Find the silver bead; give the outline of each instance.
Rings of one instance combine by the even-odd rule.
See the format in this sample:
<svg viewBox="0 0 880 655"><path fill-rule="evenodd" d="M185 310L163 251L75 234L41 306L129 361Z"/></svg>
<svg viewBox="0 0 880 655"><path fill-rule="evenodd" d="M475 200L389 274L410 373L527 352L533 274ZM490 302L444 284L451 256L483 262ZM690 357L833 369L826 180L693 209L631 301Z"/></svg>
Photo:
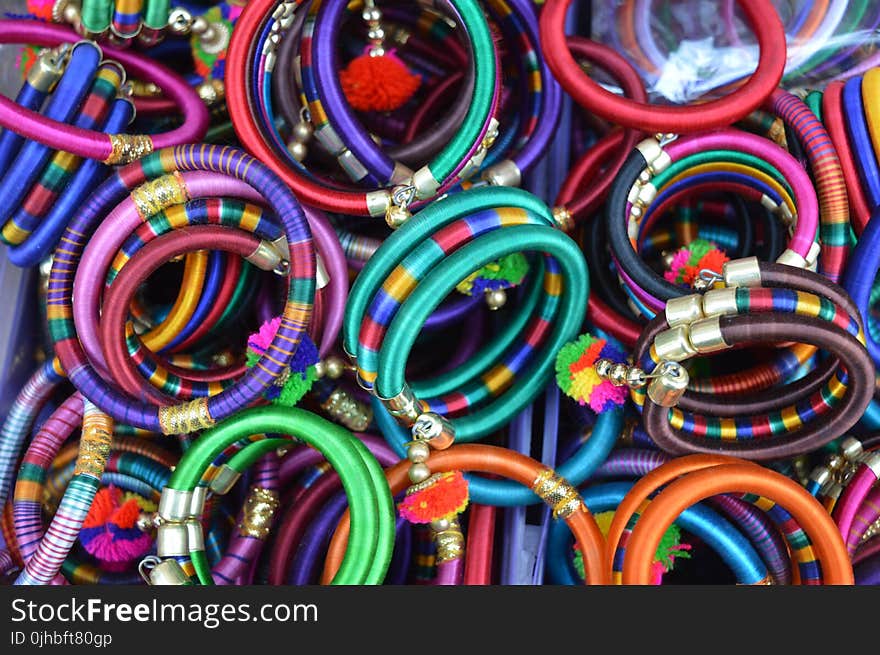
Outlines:
<svg viewBox="0 0 880 655"><path fill-rule="evenodd" d="M189 11L179 7L174 9L169 13L168 24L168 29L170 33L179 36L185 36L189 34L194 23L194 19Z"/></svg>
<svg viewBox="0 0 880 655"><path fill-rule="evenodd" d="M307 142L312 138L314 131L313 126L309 123L305 121L300 121L293 126L292 131L292 139L303 143Z"/></svg>
<svg viewBox="0 0 880 655"><path fill-rule="evenodd" d="M204 33L208 30L210 26L207 20L202 16L198 16L193 19L191 29L193 33L198 35Z"/></svg>
<svg viewBox="0 0 880 655"><path fill-rule="evenodd" d="M374 6L374 7L365 8L362 13L362 17L364 21L371 22L377 22L381 19L382 15L380 9Z"/></svg>
<svg viewBox="0 0 880 655"><path fill-rule="evenodd" d="M625 364L619 363L612 366L609 373L609 379L614 386L624 386L626 383L628 368Z"/></svg>
<svg viewBox="0 0 880 655"><path fill-rule="evenodd" d="M302 162L306 158L308 151L308 147L303 143L298 141L294 141L288 144L288 150L293 158L297 161Z"/></svg>
<svg viewBox="0 0 880 655"><path fill-rule="evenodd" d="M424 463L428 458L430 454L430 448L426 442L413 442L408 446L407 453L407 458L415 464Z"/></svg>
<svg viewBox="0 0 880 655"><path fill-rule="evenodd" d="M613 361L605 358L601 358L594 363L594 367L598 376L603 379L608 379L612 366L613 368L614 363Z"/></svg>
<svg viewBox="0 0 880 655"><path fill-rule="evenodd" d="M431 528L436 532L443 532L449 529L451 525L450 521L446 518L442 518L432 521L430 524Z"/></svg>
<svg viewBox="0 0 880 655"><path fill-rule="evenodd" d="M645 385L647 381L646 374L643 370L637 367L632 367L627 371L626 378L626 384L631 388L639 388Z"/></svg>
<svg viewBox="0 0 880 655"><path fill-rule="evenodd" d="M331 379L339 379L343 374L345 366L343 361L338 357L332 356L325 359L323 363L324 365L324 374Z"/></svg>
<svg viewBox="0 0 880 655"><path fill-rule="evenodd" d="M382 41L385 37L385 33L384 29L380 27L376 27L368 31L367 38L371 41Z"/></svg>
<svg viewBox="0 0 880 655"><path fill-rule="evenodd" d="M415 463L409 468L408 473L410 479L413 483L417 484L427 479L431 474L429 467L423 463Z"/></svg>
<svg viewBox="0 0 880 655"><path fill-rule="evenodd" d="M846 462L843 456L838 454L834 454L829 458L828 463L829 468L835 471L841 470L844 466Z"/></svg>
<svg viewBox="0 0 880 655"><path fill-rule="evenodd" d="M493 290L490 290L485 293L485 297L486 303L490 310L495 311L499 309L505 305L507 300L507 294L505 289L497 289Z"/></svg>

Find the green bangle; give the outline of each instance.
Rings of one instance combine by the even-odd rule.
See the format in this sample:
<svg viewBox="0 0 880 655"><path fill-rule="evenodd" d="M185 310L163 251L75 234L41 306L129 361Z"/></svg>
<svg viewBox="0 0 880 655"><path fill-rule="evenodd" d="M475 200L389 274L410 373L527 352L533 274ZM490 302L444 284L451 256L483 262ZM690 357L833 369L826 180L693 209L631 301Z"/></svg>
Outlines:
<svg viewBox="0 0 880 655"><path fill-rule="evenodd" d="M345 429L307 411L277 406L268 406L249 409L236 414L203 434L184 455L162 494L171 496L176 492L188 493L196 488L207 468L226 447L245 437L255 434L285 434L302 441L321 451L339 475L349 501L352 520L352 529L345 557L333 584L380 584L385 577L393 548L395 528L394 505L382 469L366 448ZM279 445L274 438L255 441L230 459L238 465L258 459L271 442L273 448ZM189 552L202 584L211 584L211 576L201 549ZM174 521L180 518L163 516L167 520Z"/></svg>
<svg viewBox="0 0 880 655"><path fill-rule="evenodd" d="M493 41L484 13L479 3L474 0L452 0L452 4L458 12L463 26L469 36L472 47L472 60L474 68L474 88L470 106L459 130L450 141L436 156L427 168L434 180L439 184L448 179L460 165L471 148L480 138L481 132L488 122L492 108L496 84L496 59Z"/></svg>

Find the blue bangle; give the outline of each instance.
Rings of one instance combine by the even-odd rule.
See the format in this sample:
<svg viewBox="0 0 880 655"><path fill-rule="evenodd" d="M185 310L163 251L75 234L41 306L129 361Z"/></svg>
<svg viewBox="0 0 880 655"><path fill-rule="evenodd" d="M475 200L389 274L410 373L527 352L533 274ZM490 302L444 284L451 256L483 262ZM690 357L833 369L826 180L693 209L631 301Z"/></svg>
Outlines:
<svg viewBox="0 0 880 655"><path fill-rule="evenodd" d="M853 77L845 83L842 95L843 109L846 116L845 124L855 158L860 178L864 187L867 191L874 208L880 203L880 170L868 128L862 97L862 77Z"/></svg>
<svg viewBox="0 0 880 655"><path fill-rule="evenodd" d="M96 185L96 180L102 180L106 177L109 167L96 160L88 159L83 161L73 176L64 192L60 195L47 214L24 242L9 249L9 260L17 266L24 267L35 266L54 249L69 221L84 203ZM125 99L116 99L113 104L108 118L102 130L108 133L123 133L133 117L133 106Z"/></svg>
<svg viewBox="0 0 880 655"><path fill-rule="evenodd" d="M557 473L576 486L588 479L607 457L614 445L623 425L623 409L617 409L599 415L593 428L592 435L575 453L570 459L556 468ZM469 493L472 502L500 507L509 507L538 504L542 502L531 490L520 484L507 480L499 480L483 478L472 474L464 474L469 483ZM372 398L374 418L385 439L395 452L403 459L406 455L405 444L411 440L409 432L394 420L379 400Z"/></svg>
<svg viewBox="0 0 880 655"><path fill-rule="evenodd" d="M82 42L74 48L64 73L49 100L44 114L47 119L67 123L75 113L91 87L90 82L93 78L100 62L101 52L97 46L90 42ZM2 181L4 193L0 195L0 222L6 223L43 170L54 149L37 142L28 140L22 147Z"/></svg>
<svg viewBox="0 0 880 655"><path fill-rule="evenodd" d="M3 130L0 134L0 177L5 174L13 158L25 139L11 130ZM15 100L16 104L24 108L35 111L39 110L48 94L35 89L29 82L25 81Z"/></svg>

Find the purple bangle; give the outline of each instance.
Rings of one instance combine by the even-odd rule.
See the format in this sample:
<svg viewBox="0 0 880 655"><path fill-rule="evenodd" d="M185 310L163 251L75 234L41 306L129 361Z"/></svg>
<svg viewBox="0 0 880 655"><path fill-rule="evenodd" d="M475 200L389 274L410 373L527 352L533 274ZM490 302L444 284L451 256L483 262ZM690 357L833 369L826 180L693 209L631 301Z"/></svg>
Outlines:
<svg viewBox="0 0 880 655"><path fill-rule="evenodd" d="M337 236L325 214L321 211L307 206L302 206L309 223L319 254L328 274L327 286L325 288L327 295L324 305L324 317L319 352L322 357L326 356L334 345L341 329L349 287L348 273L345 257Z"/></svg>
<svg viewBox="0 0 880 655"><path fill-rule="evenodd" d="M252 580L253 568L252 564L258 560L265 545L265 540L243 534L238 530L234 530L225 554L213 569L212 574L216 584L231 584L236 580L244 577L244 584L248 584ZM253 478L250 483L251 489L256 488L271 492L278 492L279 486L279 457L272 452L261 457L254 467ZM277 520L277 511L273 518Z"/></svg>

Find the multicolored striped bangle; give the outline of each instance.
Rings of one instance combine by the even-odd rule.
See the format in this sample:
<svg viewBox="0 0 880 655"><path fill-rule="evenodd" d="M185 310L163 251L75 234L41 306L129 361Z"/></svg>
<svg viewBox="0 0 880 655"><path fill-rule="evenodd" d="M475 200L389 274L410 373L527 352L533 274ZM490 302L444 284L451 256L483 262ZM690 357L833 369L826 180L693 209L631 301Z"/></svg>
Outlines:
<svg viewBox="0 0 880 655"><path fill-rule="evenodd" d="M656 444L667 452L681 454L696 452L729 452L745 458L765 461L806 452L824 444L842 434L860 418L872 395L873 365L862 343L850 333L827 321L806 315L772 313L737 316L716 316L682 328L689 343L698 340L693 353L683 354L679 361L700 353L714 352L736 346L769 341L793 341L812 344L834 353L840 360L839 368L823 387L792 406L764 415L729 414L721 400L715 403L717 417L694 415L670 407L675 401L655 398L667 406L658 405L653 399L644 403L643 414L646 430ZM645 342L636 354L637 361L642 361L649 345ZM656 341L650 351L657 356Z"/></svg>
<svg viewBox="0 0 880 655"><path fill-rule="evenodd" d="M239 150L203 145L182 147L162 151L118 171L96 191L87 207L73 219L62 238L64 246L56 255L50 275L48 309L51 337L60 360L75 386L81 388L112 416L122 423L164 433L190 432L202 429L231 414L254 399L277 378L290 361L309 320L315 287L315 256L307 223L298 203L280 181L260 164ZM72 282L88 236L100 219L135 188L146 181L161 178L170 184L173 171L224 171L250 184L261 193L283 224L290 254L289 293L280 329L260 362L232 387L209 399L161 409L155 405L144 404L110 386L89 361L78 338L72 315Z"/></svg>
<svg viewBox="0 0 880 655"><path fill-rule="evenodd" d="M550 375L548 353L555 353L558 345L571 337L580 320L574 308L588 284L584 262L574 243L558 234L550 236L547 207L532 215L526 207L537 204L532 196L499 189L477 189L449 199L459 201L425 209L399 233L406 248L381 250L371 259L353 288L345 327L346 345L356 346L359 380L392 405L395 397L420 397L403 379L403 369L419 327L447 293L476 267L521 249L516 246L520 232L546 245L545 268L544 299L520 340L501 361L490 362L479 378L462 381L453 393L415 401L410 412L430 411L452 416L470 408L471 414L452 419L458 438L469 441L483 436L505 422L533 399L541 387L534 376ZM521 207L481 211L481 207L496 207L508 197ZM403 420L414 421L415 415Z"/></svg>

